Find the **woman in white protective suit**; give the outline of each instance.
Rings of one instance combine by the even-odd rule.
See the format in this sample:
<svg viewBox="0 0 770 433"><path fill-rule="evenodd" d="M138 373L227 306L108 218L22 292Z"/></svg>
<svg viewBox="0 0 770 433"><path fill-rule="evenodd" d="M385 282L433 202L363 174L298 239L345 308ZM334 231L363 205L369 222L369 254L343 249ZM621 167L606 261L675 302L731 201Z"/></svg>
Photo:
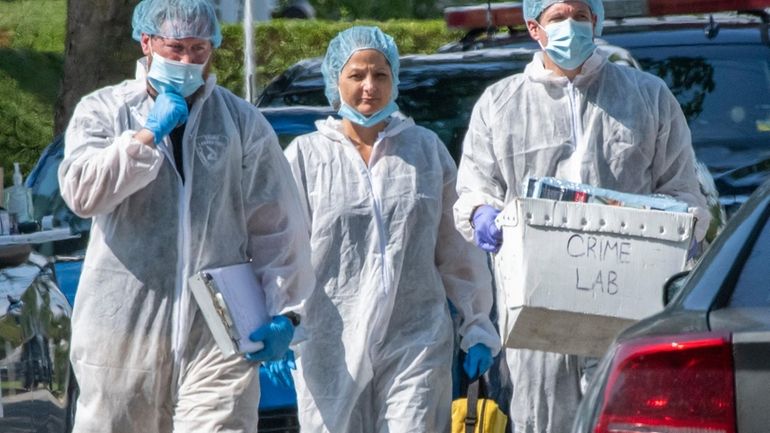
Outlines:
<svg viewBox="0 0 770 433"><path fill-rule="evenodd" d="M448 432L450 424L453 329L447 297L461 314L461 349L467 353L464 368L472 379L487 371L501 344L489 317L492 301L491 283L485 257L464 241L453 225L452 206L455 201L456 165L438 136L397 112L398 52L393 39L375 27L353 27L337 35L330 43L322 65L327 97L343 119L330 118L316 122L318 131L296 138L285 151L296 180L310 228L312 259L317 281L316 289L307 302L307 317L302 319L309 338L297 346L297 370L294 374L297 391L300 426L303 432L355 433Z"/></svg>
<svg viewBox="0 0 770 433"><path fill-rule="evenodd" d="M74 431L103 433L256 432L259 383L256 365L240 356L223 356L190 295L188 277L203 269L252 261L253 269L264 290L272 321L252 334L251 339L263 341L264 349L247 355L252 362L281 358L287 349L304 302L314 286L307 236L297 191L273 130L254 106L217 85L214 76L207 73L211 55L222 39L214 8L207 0L142 0L133 11L133 34L146 57L139 61L136 78L95 91L80 101L67 128L65 154L59 170L62 197L77 215L94 218L73 315L73 336L70 356L80 389Z"/></svg>
<svg viewBox="0 0 770 433"><path fill-rule="evenodd" d="M550 176L630 193L670 195L691 205L696 218L695 237L699 242L705 234L710 219L697 177L689 127L676 99L660 78L634 68L613 63L595 46L594 37L601 34L604 12L602 0L523 0L523 13L530 36L542 46L522 73L515 74L489 86L475 105L463 145L463 153L458 172L458 201L455 207L456 225L468 241L474 242L484 251L496 253L505 240L495 222L498 213L522 193L522 185L531 177ZM513 387L509 412L515 433L569 433L582 393L597 360L551 352L511 348L504 351ZM505 293L498 297L499 317L506 317Z"/></svg>

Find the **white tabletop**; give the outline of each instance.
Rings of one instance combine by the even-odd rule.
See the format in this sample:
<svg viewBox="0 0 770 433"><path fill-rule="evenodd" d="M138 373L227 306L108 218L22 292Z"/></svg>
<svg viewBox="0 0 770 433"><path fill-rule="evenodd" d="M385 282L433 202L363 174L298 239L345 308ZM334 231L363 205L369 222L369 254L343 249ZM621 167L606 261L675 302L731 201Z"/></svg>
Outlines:
<svg viewBox="0 0 770 433"><path fill-rule="evenodd" d="M53 229L24 234L6 235L0 236L0 246L24 244L35 244L61 240L81 237L79 234L72 234L69 227L63 227Z"/></svg>

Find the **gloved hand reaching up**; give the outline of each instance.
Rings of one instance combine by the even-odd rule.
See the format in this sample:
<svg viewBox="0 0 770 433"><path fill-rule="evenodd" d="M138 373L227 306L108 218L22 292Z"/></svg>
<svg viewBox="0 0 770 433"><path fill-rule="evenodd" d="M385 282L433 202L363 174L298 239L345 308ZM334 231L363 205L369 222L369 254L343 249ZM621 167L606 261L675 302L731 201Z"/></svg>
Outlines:
<svg viewBox="0 0 770 433"><path fill-rule="evenodd" d="M488 205L482 205L476 208L472 216L472 225L474 229L474 239L477 245L484 251L489 252L496 253L499 249L502 243L502 232L495 223L495 219L500 211Z"/></svg>
<svg viewBox="0 0 770 433"><path fill-rule="evenodd" d="M464 370L470 381L474 381L488 370L491 366L493 362L493 358L491 354L491 349L483 344L479 343L471 347L470 347L465 357L463 365Z"/></svg>
<svg viewBox="0 0 770 433"><path fill-rule="evenodd" d="M154 104L149 113L144 127L153 133L154 137L154 143L157 144L174 129L179 125L184 124L187 120L189 114L187 104L185 100L180 94L173 92L164 92L157 95Z"/></svg>
<svg viewBox="0 0 770 433"><path fill-rule="evenodd" d="M250 340L255 342L262 341L264 345L262 349L256 352L248 353L245 356L247 360L255 362L276 361L284 357L287 351L294 334L294 326L289 318L283 315L273 316L272 321L260 327L249 336Z"/></svg>
<svg viewBox="0 0 770 433"><path fill-rule="evenodd" d="M288 350L282 359L274 361L268 361L264 363L267 375L271 382L277 386L282 386L291 389L294 385L292 376L290 370L296 370L296 365L293 350Z"/></svg>

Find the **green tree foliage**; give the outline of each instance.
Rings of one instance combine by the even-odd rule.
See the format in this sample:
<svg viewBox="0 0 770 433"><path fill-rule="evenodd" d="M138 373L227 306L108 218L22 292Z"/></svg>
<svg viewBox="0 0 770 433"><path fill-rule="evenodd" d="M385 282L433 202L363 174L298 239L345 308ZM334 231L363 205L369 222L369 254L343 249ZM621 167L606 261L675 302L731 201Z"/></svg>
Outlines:
<svg viewBox="0 0 770 433"><path fill-rule="evenodd" d="M257 69L257 84L260 89L271 79L301 59L323 55L329 42L337 33L354 25L375 25L394 37L401 53L425 53L434 52L441 46L451 41L459 39L463 33L448 30L442 20L412 21L408 20L337 22L317 20L273 20L266 23L261 23L255 26L255 58ZM223 45L217 50L214 65L219 83L239 94L243 94L244 85L243 68L244 59L243 50L243 28L237 24L223 28Z"/></svg>
<svg viewBox="0 0 770 433"><path fill-rule="evenodd" d="M382 20L402 18L416 18L420 19L433 18L439 18L441 11L435 0L390 0L386 2L379 0L315 0L310 2L316 10L317 16L324 19L339 20L367 19Z"/></svg>
<svg viewBox="0 0 770 433"><path fill-rule="evenodd" d="M481 0L390 0L386 1L380 0L310 0L309 2L314 8L316 12L316 18L328 20L339 20L348 21L364 19L370 19L380 21L394 19L441 19L444 8L452 6L482 5L488 2ZM279 0L277 4L281 6L289 5L297 0ZM491 3L506 2L510 0L492 0Z"/></svg>

